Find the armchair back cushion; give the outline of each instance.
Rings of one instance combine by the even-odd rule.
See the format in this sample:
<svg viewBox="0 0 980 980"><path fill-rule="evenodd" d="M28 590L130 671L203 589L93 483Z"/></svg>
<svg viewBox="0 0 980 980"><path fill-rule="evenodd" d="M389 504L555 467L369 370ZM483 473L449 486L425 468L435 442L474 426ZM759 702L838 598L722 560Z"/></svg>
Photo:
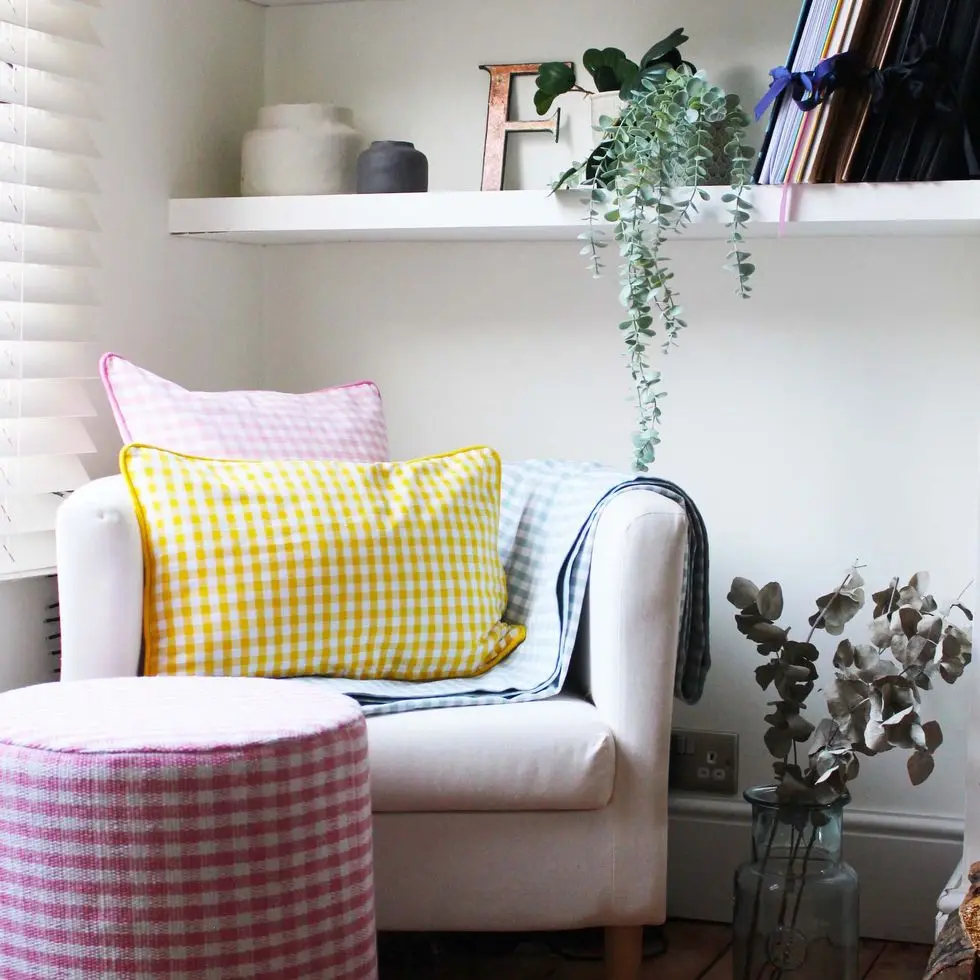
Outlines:
<svg viewBox="0 0 980 980"><path fill-rule="evenodd" d="M198 456L247 459L339 459L371 462L388 460L388 437L379 388L369 381L302 394L262 391L193 392L137 366L111 352L101 358L100 373L122 439Z"/></svg>
<svg viewBox="0 0 980 980"><path fill-rule="evenodd" d="M498 551L500 459L491 449L479 448L410 462L369 464L338 461L244 461L203 459L136 444L123 448L120 463L134 502L144 551L144 628L146 673L269 676L332 676L418 680L477 675L499 662L524 639L524 628L501 623L507 600L506 578Z"/></svg>

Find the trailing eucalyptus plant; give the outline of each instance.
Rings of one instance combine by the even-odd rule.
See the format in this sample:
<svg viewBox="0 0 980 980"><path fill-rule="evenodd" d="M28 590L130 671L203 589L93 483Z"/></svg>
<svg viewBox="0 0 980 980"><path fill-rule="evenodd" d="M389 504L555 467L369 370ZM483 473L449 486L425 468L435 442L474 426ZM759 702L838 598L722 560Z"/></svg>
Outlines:
<svg viewBox="0 0 980 980"><path fill-rule="evenodd" d="M777 624L784 610L781 585L773 581L760 589L743 577L734 579L728 598L736 608L736 626L767 660L754 673L763 691L774 690L777 700L771 701L764 741L773 758L778 800L826 805L844 794L848 783L859 774L859 756L873 756L897 748L910 752L906 768L913 786L922 783L934 769L934 754L944 739L938 720L923 721L920 714L924 694L932 689L937 678L953 685L972 658L972 612L958 600L941 609L929 591L929 573L919 572L903 587L895 577L886 588L873 594L874 611L866 644L840 639L834 654L832 678L823 690L828 714L815 727L802 713L817 681L819 651L812 641L818 630L837 637L865 604L864 583L856 567L851 568L835 591L816 599L817 610L809 617L809 633L804 641L790 639L790 629ZM805 744L805 762L800 762L799 749Z"/></svg>
<svg viewBox="0 0 980 980"><path fill-rule="evenodd" d="M647 356L648 342L656 336L655 317L663 325L663 352L676 343L679 332L687 325L665 249L670 236L687 228L710 196L705 186L718 180L731 186L721 199L729 210L727 267L736 275L736 294L747 299L754 267L745 245L745 231L752 207L747 194L754 151L744 143L749 119L736 97L709 83L705 74L680 58L677 48L688 39L680 28L651 48L637 65L616 49L589 49L586 66L600 89L620 91L623 107L618 117L601 117L599 143L584 162L574 164L555 181L553 189L588 187L588 230L581 235L589 270L597 277L602 271L601 250L607 243L598 221L609 221L620 252L621 302L627 315L620 324L636 395L638 423L633 439L635 468L644 473L655 459L664 397L661 372L653 370ZM547 63L539 69L536 105L541 115L549 109L554 96L567 91L587 91L576 86L574 70L561 63Z"/></svg>

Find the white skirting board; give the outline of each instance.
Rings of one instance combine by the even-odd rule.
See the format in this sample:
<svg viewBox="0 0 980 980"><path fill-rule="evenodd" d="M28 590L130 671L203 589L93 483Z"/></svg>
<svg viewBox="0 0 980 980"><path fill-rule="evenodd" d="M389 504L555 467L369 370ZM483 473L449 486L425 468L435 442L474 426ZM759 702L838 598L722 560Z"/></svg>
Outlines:
<svg viewBox="0 0 980 980"><path fill-rule="evenodd" d="M862 811L849 807L845 812L844 856L860 875L861 935L868 938L927 943L934 942L937 901L962 856L963 822L955 818L908 815ZM672 917L728 922L732 916L733 879L736 866L750 855L749 806L740 800L672 796L670 805L668 899L668 914Z"/></svg>

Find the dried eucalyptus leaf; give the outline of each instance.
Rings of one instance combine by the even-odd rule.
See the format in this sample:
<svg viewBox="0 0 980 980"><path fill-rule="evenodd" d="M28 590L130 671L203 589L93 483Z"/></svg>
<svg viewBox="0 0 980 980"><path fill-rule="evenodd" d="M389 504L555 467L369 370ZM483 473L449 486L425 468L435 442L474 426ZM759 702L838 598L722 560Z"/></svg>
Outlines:
<svg viewBox="0 0 980 980"><path fill-rule="evenodd" d="M736 627L741 634L747 636L751 628L758 624L769 622L757 613L746 612L735 614Z"/></svg>
<svg viewBox="0 0 980 980"><path fill-rule="evenodd" d="M942 634L943 626L943 621L942 617L930 614L926 614L921 617L916 628L917 634L932 642L937 644Z"/></svg>
<svg viewBox="0 0 980 980"><path fill-rule="evenodd" d="M793 742L787 730L773 727L771 727L765 732L764 739L765 744L771 755L777 758L783 758L788 755L791 750Z"/></svg>
<svg viewBox="0 0 980 980"><path fill-rule="evenodd" d="M898 614L902 630L907 638L913 637L916 634L918 625L922 617L919 611L910 607L903 607L898 610Z"/></svg>
<svg viewBox="0 0 980 980"><path fill-rule="evenodd" d="M921 610L925 613L933 613L937 611L938 607L938 603L932 595L927 595L922 598Z"/></svg>
<svg viewBox="0 0 980 980"><path fill-rule="evenodd" d="M740 611L744 611L756 601L759 594L759 588L747 578L737 577L733 581L727 599L731 603Z"/></svg>
<svg viewBox="0 0 980 980"><path fill-rule="evenodd" d="M871 689L868 684L859 679L845 679L837 678L829 684L826 691L827 705L832 718L840 720L847 720L853 711L863 702L867 700L871 693Z"/></svg>
<svg viewBox="0 0 980 980"><path fill-rule="evenodd" d="M833 665L837 668L843 670L854 666L854 648L850 640L846 639L839 643L833 659Z"/></svg>
<svg viewBox="0 0 980 980"><path fill-rule="evenodd" d="M915 589L919 596L923 596L928 592L930 583L930 576L928 571L921 571L914 574L911 578L909 584L911 588Z"/></svg>
<svg viewBox="0 0 980 980"><path fill-rule="evenodd" d="M778 620L783 613L783 597L781 586L776 582L770 582L758 592L756 603L761 615L772 621Z"/></svg>
<svg viewBox="0 0 980 980"><path fill-rule="evenodd" d="M925 723L922 726L925 738L925 747L930 753L934 753L943 743L943 734L940 725L938 721L933 720Z"/></svg>
<svg viewBox="0 0 980 980"><path fill-rule="evenodd" d="M801 664L806 661L813 663L819 658L819 651L814 643L788 640L784 644L782 657L789 662Z"/></svg>
<svg viewBox="0 0 980 980"><path fill-rule="evenodd" d="M853 595L840 592L820 597L816 601L818 612L812 615L808 621L811 627L824 629L831 635L840 635L846 625L857 613L863 604L863 593L860 589Z"/></svg>
<svg viewBox="0 0 980 980"><path fill-rule="evenodd" d="M907 641L905 652L905 662L907 665L916 664L921 666L933 659L934 645L924 636L920 635L916 635Z"/></svg>
<svg viewBox="0 0 980 980"><path fill-rule="evenodd" d="M870 623L871 641L874 646L880 649L889 647L891 640L892 632L889 615L879 615Z"/></svg>
<svg viewBox="0 0 980 980"><path fill-rule="evenodd" d="M769 687L775 678L777 670L777 666L775 662L770 662L756 668L755 673L756 680L760 687L765 690Z"/></svg>
<svg viewBox="0 0 980 980"><path fill-rule="evenodd" d="M816 753L827 746L838 727L835 722L828 718L824 718L819 722L814 731L810 746L808 748L808 756L811 757Z"/></svg>
<svg viewBox="0 0 980 980"><path fill-rule="evenodd" d="M927 750L927 742L923 726L919 724L912 724L909 729L910 740L917 749L923 750Z"/></svg>
<svg viewBox="0 0 980 980"><path fill-rule="evenodd" d="M890 650L893 657L900 663L904 665L906 662L906 653L909 642L904 633L892 634L890 645Z"/></svg>
<svg viewBox="0 0 980 980"><path fill-rule="evenodd" d="M915 786L922 784L931 774L935 765L935 761L931 753L927 752L918 751L909 756L907 764L908 773L912 784Z"/></svg>
<svg viewBox="0 0 980 980"><path fill-rule="evenodd" d="M880 656L877 650L872 646L861 644L853 647L853 654L854 664L860 671L873 671L878 665L880 660Z"/></svg>
<svg viewBox="0 0 980 980"><path fill-rule="evenodd" d="M960 640L954 633L950 632L943 637L941 648L941 657L944 662L956 661L961 659L961 649L962 645Z"/></svg>
<svg viewBox="0 0 980 980"><path fill-rule="evenodd" d="M751 626L747 634L750 640L759 644L759 653L774 653L780 650L789 630L781 628L770 622L761 622Z"/></svg>
<svg viewBox="0 0 980 980"><path fill-rule="evenodd" d="M782 777L777 787L777 799L786 802L797 802L812 799L813 793L812 788L787 771ZM794 820L805 819L805 815L798 812L787 814L786 823Z"/></svg>
<svg viewBox="0 0 980 980"><path fill-rule="evenodd" d="M891 616L898 606L898 596L899 580L897 577L892 579L888 587L880 592L873 594L872 598L875 604L874 615L876 619L882 616Z"/></svg>
<svg viewBox="0 0 980 980"><path fill-rule="evenodd" d="M804 742L809 739L814 730L814 726L799 714L789 717L788 731L793 741L798 742Z"/></svg>
<svg viewBox="0 0 980 980"><path fill-rule="evenodd" d="M863 734L864 746L869 754L877 754L886 751L891 748L887 731L878 719L868 718Z"/></svg>
<svg viewBox="0 0 980 980"><path fill-rule="evenodd" d="M960 663L956 661L944 662L940 663L939 668L940 676L949 684L954 684L957 679L961 676L964 670L964 666Z"/></svg>
<svg viewBox="0 0 980 980"><path fill-rule="evenodd" d="M917 610L921 608L922 602L921 596L913 586L909 585L899 589L899 602L901 606L907 606Z"/></svg>
<svg viewBox="0 0 980 980"><path fill-rule="evenodd" d="M802 783L804 778L801 768L797 764L789 763L784 760L779 760L773 763L773 768L774 772L779 779L785 776L795 779Z"/></svg>
<svg viewBox="0 0 980 980"><path fill-rule="evenodd" d="M952 608L956 608L960 610L971 623L973 620L973 614L971 610L961 603L957 602L958 603L954 603Z"/></svg>
<svg viewBox="0 0 980 980"><path fill-rule="evenodd" d="M889 715L882 718L882 723L885 727L898 726L908 723L915 714L915 710L914 706L908 706Z"/></svg>

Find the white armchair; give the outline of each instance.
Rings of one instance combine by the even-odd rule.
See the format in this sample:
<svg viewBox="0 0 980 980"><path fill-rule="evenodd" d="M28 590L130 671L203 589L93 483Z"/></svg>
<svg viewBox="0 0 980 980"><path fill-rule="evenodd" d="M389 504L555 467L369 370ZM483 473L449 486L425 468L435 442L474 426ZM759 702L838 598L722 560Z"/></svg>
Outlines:
<svg viewBox="0 0 980 980"><path fill-rule="evenodd" d="M638 974L643 924L662 924L666 915L668 754L688 523L680 506L653 492L629 491L616 496L603 511L596 532L587 602L566 690L559 697L537 702L408 712L369 718L378 925L385 930L534 930L605 926L608 975L616 980L633 980ZM139 527L122 477L95 481L74 494L61 508L57 525L63 680L135 675L139 670L142 608L142 563Z"/></svg>

